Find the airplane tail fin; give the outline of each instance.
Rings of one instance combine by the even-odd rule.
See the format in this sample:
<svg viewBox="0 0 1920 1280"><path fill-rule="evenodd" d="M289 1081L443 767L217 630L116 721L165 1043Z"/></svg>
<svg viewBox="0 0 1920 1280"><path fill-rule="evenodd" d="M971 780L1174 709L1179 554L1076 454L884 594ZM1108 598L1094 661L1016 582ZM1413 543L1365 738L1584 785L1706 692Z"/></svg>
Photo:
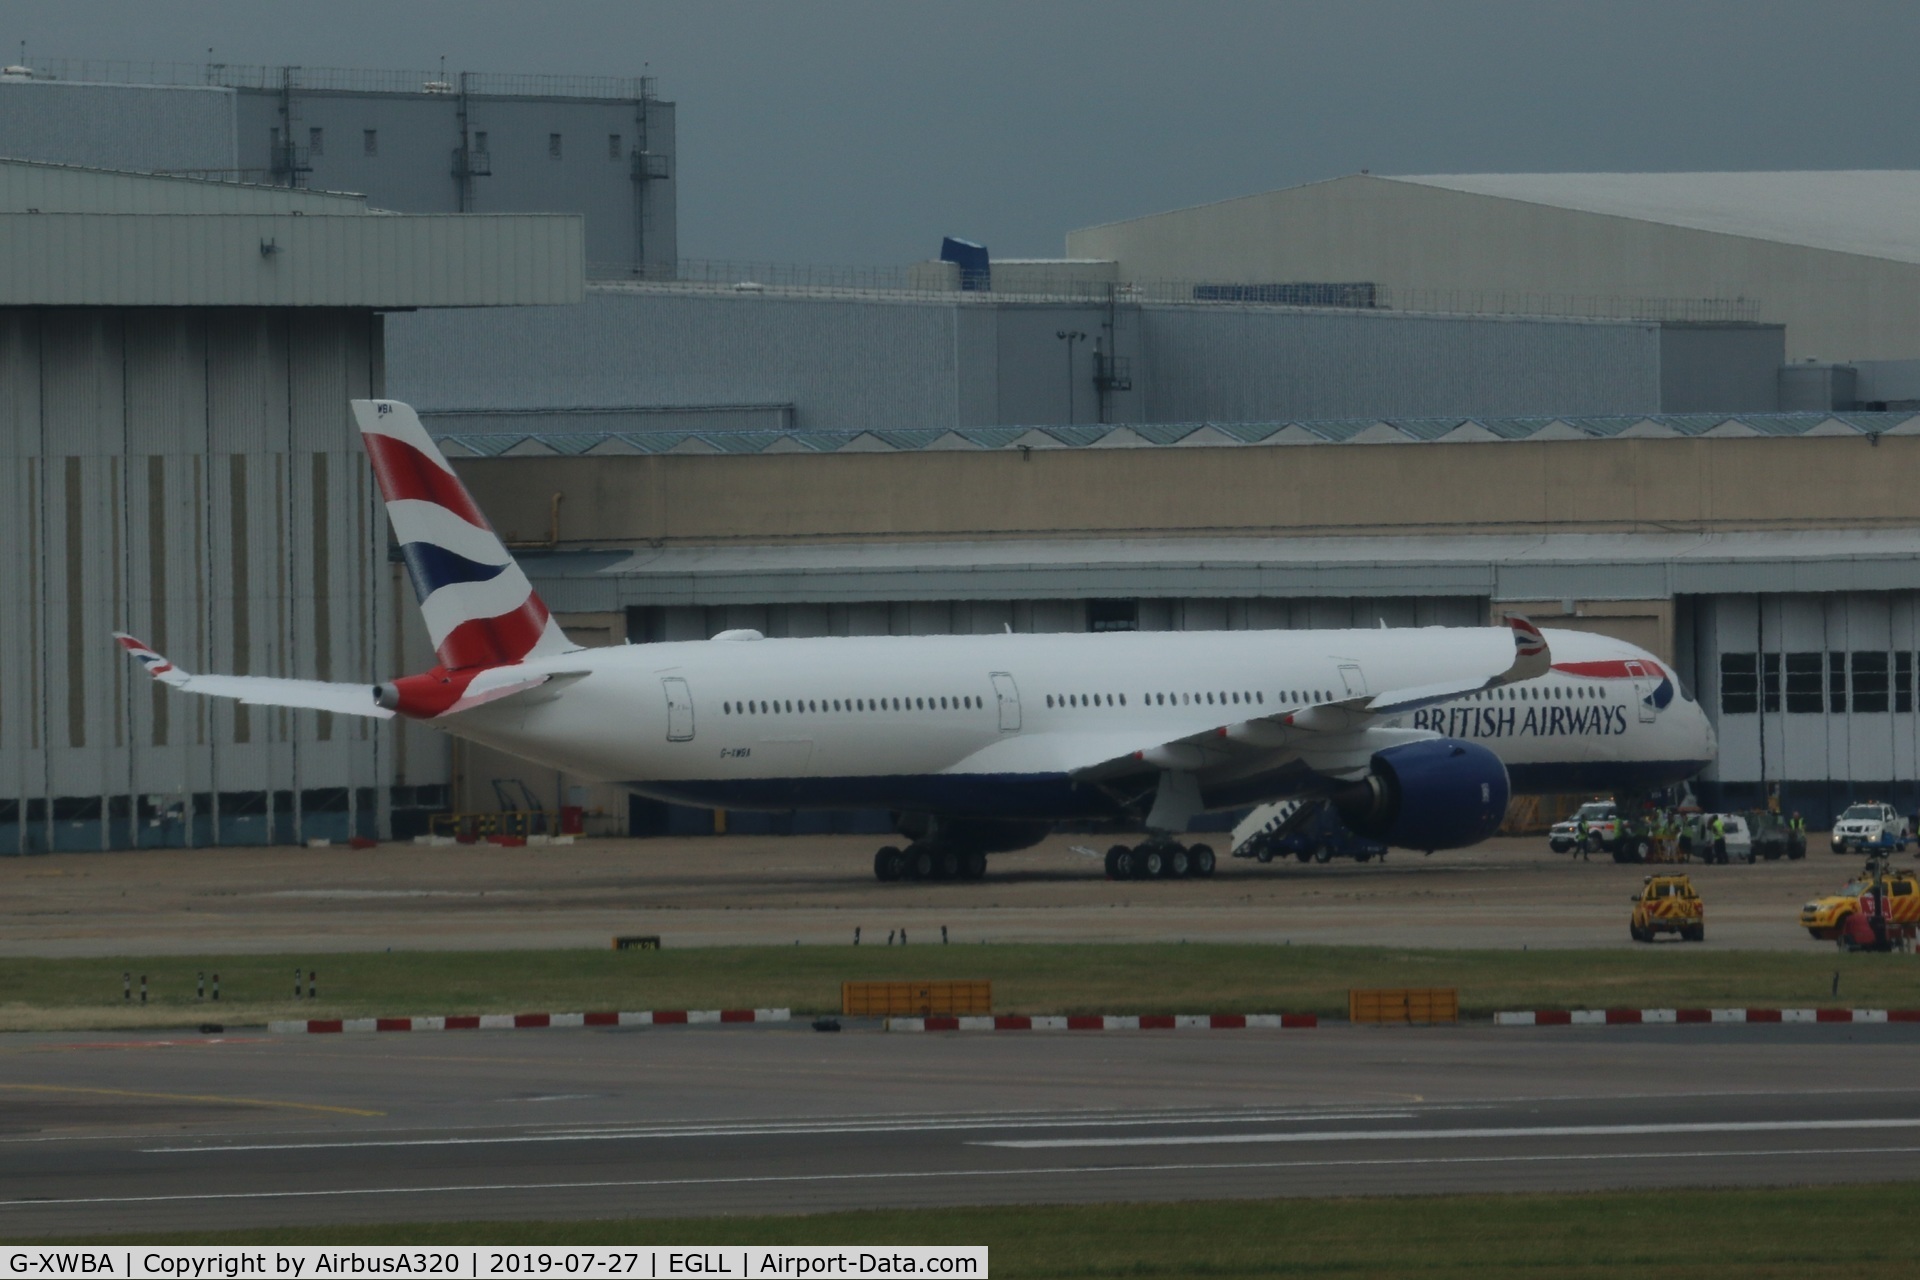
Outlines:
<svg viewBox="0 0 1920 1280"><path fill-rule="evenodd" d="M513 664L530 657L569 652L577 648L567 638L409 406L393 400L355 400L350 403L435 650L443 666L450 670Z"/></svg>

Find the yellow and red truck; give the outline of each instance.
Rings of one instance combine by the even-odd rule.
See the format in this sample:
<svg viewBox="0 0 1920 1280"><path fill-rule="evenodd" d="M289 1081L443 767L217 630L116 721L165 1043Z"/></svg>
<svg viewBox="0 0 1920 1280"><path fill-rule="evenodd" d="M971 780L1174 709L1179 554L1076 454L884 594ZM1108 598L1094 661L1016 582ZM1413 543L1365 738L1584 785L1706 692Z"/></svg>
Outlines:
<svg viewBox="0 0 1920 1280"><path fill-rule="evenodd" d="M1677 933L1683 941L1704 941L1704 904L1687 875L1660 875L1647 877L1640 893L1634 896L1629 935L1637 942L1652 942L1659 933Z"/></svg>

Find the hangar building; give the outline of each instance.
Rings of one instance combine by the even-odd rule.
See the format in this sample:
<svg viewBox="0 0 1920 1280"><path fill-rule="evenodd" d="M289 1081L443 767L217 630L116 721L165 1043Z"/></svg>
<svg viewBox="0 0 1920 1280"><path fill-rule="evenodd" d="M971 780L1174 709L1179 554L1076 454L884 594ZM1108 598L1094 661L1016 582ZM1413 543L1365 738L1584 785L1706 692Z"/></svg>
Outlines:
<svg viewBox="0 0 1920 1280"><path fill-rule="evenodd" d="M146 680L110 642L110 631L133 631L189 669L355 680L397 665L414 611L385 556L384 522L346 402L384 390L384 311L577 302L583 285L581 218L562 214L374 214L355 196L0 160L0 597L7 601L0 655L0 852L339 838L386 828L392 809L444 802L445 749L362 721L181 698Z"/></svg>
<svg viewBox="0 0 1920 1280"><path fill-rule="evenodd" d="M569 633L586 643L691 639L742 626L777 636L1021 631L1471 625L1514 610L1548 625L1598 630L1639 643L1671 662L1717 723L1724 755L1700 786L1708 802L1758 803L1771 787L1817 823L1854 796L1884 796L1919 807L1920 715L1912 700L1920 622L1920 415L1889 413L1507 418L885 431L579 432L545 436L478 432L443 436L442 444L506 537ZM473 785L509 765L479 753L454 766ZM705 815L654 814L642 821L701 824Z"/></svg>
<svg viewBox="0 0 1920 1280"><path fill-rule="evenodd" d="M374 208L406 212L567 212L586 220L586 256L595 275L672 277L676 261L675 104L657 99L651 79L233 65L140 64L44 59L0 75L0 155L107 169L152 171L257 184L361 193Z"/></svg>
<svg viewBox="0 0 1920 1280"><path fill-rule="evenodd" d="M1757 304L1759 320L1786 325L1790 361L1909 361L1920 355L1920 242L1911 213L1920 199L1920 171L1840 172L1466 174L1393 177L1359 174L1076 230L1065 238L1068 257L1115 262L1119 280L1257 283L1367 281L1398 306L1467 311L1550 308L1577 314L1599 300L1652 296L1746 299ZM1860 400L1904 398L1865 394Z"/></svg>
<svg viewBox="0 0 1920 1280"><path fill-rule="evenodd" d="M891 431L1052 424L1223 422L1378 417L1610 415L1774 410L1785 339L1781 326L1730 321L1423 314L1371 309L1284 306L1252 301L1158 302L1032 294L757 286L751 291L682 282L671 284L590 284L583 307L497 311L437 311L394 317L388 330L393 393L418 407L431 429L451 432L714 431L730 429Z"/></svg>

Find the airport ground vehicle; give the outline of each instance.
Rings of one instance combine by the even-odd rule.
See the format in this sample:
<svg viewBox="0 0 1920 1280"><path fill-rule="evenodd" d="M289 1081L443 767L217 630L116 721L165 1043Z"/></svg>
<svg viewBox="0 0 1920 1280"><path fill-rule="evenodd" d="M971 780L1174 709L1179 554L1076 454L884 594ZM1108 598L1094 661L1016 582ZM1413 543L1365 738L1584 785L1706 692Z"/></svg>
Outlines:
<svg viewBox="0 0 1920 1280"><path fill-rule="evenodd" d="M1592 853L1610 850L1619 838L1620 824L1616 803L1606 800L1593 800L1582 805L1570 819L1551 825L1549 836L1549 848L1556 853L1567 853L1574 850L1582 838L1580 827L1583 820L1586 825L1585 840L1588 851Z"/></svg>
<svg viewBox="0 0 1920 1280"><path fill-rule="evenodd" d="M1697 833L1687 837L1689 855L1695 860L1710 863L1753 862L1755 858L1752 836L1745 816L1740 814L1722 814L1702 813L1690 822L1691 831ZM1717 849L1712 830L1716 818L1721 822L1725 851Z"/></svg>
<svg viewBox="0 0 1920 1280"><path fill-rule="evenodd" d="M1890 805L1879 802L1867 802L1850 805L1835 822L1830 838L1831 851L1837 855L1867 852L1877 850L1904 851L1909 837L1907 820Z"/></svg>
<svg viewBox="0 0 1920 1280"><path fill-rule="evenodd" d="M1850 918L1866 909L1870 910L1876 891L1874 870L1871 866L1850 880L1835 894L1808 901L1801 909L1799 922L1815 940L1841 942ZM1891 924L1902 926L1920 925L1920 880L1911 869L1885 869L1878 877L1887 906L1886 917Z"/></svg>
<svg viewBox="0 0 1920 1280"><path fill-rule="evenodd" d="M1784 857L1789 860L1800 860L1806 856L1806 841L1804 832L1797 830L1787 818L1767 810L1757 810L1744 815L1751 834L1751 860L1775 861Z"/></svg>
<svg viewBox="0 0 1920 1280"><path fill-rule="evenodd" d="M1258 859L1262 864L1291 856L1299 862L1327 863L1336 858L1350 858L1363 863L1387 856L1388 845L1354 834L1331 807L1322 805L1313 816L1300 825L1280 832L1262 831L1235 847L1234 857Z"/></svg>
<svg viewBox="0 0 1920 1280"><path fill-rule="evenodd" d="M1704 904L1686 875L1648 876L1641 892L1632 899L1634 905L1630 925L1630 935L1634 941L1651 942L1660 933L1677 933L1683 941L1704 941Z"/></svg>

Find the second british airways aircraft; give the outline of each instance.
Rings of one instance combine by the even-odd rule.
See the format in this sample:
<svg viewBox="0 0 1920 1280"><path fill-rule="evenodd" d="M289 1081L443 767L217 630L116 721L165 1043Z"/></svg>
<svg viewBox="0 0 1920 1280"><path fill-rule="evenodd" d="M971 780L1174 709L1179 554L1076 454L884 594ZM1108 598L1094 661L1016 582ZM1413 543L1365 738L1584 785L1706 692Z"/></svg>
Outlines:
<svg viewBox="0 0 1920 1280"><path fill-rule="evenodd" d="M989 854L1035 844L1059 821L1128 820L1149 833L1128 860L1165 874L1211 875L1213 851L1181 840L1198 815L1296 796L1332 804L1356 832L1425 851L1476 844L1500 826L1512 791L1650 790L1686 779L1714 758L1707 719L1655 657L1620 641L1573 632L1542 632L1518 617L1504 627L1406 630L1267 631L768 639L750 631L724 632L709 641L584 649L568 641L408 405L376 399L351 404L439 659L434 670L373 685L186 673L128 635L116 638L156 679L190 693L382 718L399 714L554 768L681 804L742 809L886 808L911 843L875 855L879 878L978 878Z"/></svg>

